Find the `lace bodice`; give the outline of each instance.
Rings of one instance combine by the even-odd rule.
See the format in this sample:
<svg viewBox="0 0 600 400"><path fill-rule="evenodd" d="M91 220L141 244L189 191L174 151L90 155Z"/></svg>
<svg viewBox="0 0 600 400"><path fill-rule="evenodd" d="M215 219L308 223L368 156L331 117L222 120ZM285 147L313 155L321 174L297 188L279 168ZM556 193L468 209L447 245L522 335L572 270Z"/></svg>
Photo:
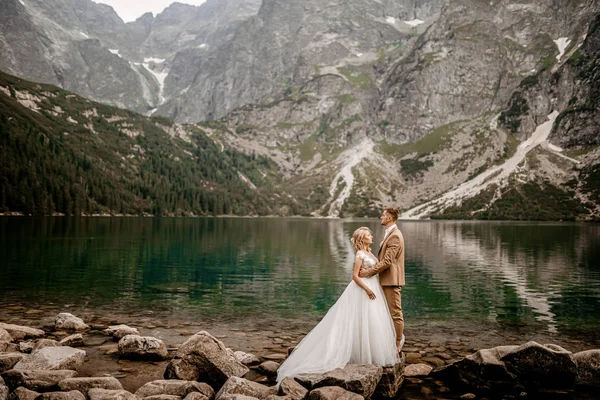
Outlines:
<svg viewBox="0 0 600 400"><path fill-rule="evenodd" d="M361 266L361 268L369 268L374 266L377 262L377 260L374 255L371 254L371 253L360 250L357 254L357 258L358 257L363 260L363 262Z"/></svg>

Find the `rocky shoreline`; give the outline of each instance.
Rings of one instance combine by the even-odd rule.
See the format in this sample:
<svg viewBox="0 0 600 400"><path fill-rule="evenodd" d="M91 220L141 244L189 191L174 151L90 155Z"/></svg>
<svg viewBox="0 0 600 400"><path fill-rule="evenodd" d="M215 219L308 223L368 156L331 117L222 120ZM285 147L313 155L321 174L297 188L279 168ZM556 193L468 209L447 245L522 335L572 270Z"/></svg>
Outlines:
<svg viewBox="0 0 600 400"><path fill-rule="evenodd" d="M150 318L141 327L115 323L114 318L105 318L87 323L71 314L61 313L38 324L17 325L16 317L0 323L0 400L135 400L140 398L152 400L257 399L327 399L382 398L410 399L423 398L535 398L540 393L568 398L592 398L600 389L600 350L590 350L572 353L557 345L542 345L532 342L518 345L476 349L464 337L449 338L444 344L426 343L410 339L405 346L403 359L398 365L387 368L351 365L324 375L302 377L296 380L288 379L278 390L274 387L276 370L303 335L294 331L281 335L257 329L230 328L226 334L216 328L212 333L192 327L159 329ZM586 344L573 342L573 346L581 350L586 350ZM26 309L30 316L39 314Z"/></svg>

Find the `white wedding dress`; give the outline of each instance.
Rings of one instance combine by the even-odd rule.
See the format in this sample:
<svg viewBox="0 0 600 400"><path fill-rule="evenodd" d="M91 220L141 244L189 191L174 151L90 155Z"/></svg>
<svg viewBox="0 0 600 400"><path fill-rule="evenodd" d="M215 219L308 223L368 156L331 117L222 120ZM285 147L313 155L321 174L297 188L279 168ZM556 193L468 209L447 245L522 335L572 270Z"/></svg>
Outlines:
<svg viewBox="0 0 600 400"><path fill-rule="evenodd" d="M394 327L378 276L360 279L375 293L377 299L371 300L365 291L352 280L340 297L323 318L302 340L278 370L277 381L278 385L285 377L292 377L306 373L323 373L338 368L343 368L347 363L360 364L374 364L384 366L395 364L398 360ZM369 252L360 251L356 254L363 260L361 268L368 268L374 266L378 260Z"/></svg>

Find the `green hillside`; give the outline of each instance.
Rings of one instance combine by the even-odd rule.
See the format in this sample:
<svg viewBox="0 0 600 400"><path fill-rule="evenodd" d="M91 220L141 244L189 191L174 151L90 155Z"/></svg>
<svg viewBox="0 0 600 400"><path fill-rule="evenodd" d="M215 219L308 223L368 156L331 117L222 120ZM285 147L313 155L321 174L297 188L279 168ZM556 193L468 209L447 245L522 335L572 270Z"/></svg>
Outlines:
<svg viewBox="0 0 600 400"><path fill-rule="evenodd" d="M19 212L34 215L49 215L58 213L68 215L113 214L151 215L216 215L220 214L255 215L273 214L270 199L264 194L277 180L276 168L270 160L221 149L196 125L177 126L165 118L148 118L135 113L94 102L52 86L32 83L0 72L0 213Z"/></svg>

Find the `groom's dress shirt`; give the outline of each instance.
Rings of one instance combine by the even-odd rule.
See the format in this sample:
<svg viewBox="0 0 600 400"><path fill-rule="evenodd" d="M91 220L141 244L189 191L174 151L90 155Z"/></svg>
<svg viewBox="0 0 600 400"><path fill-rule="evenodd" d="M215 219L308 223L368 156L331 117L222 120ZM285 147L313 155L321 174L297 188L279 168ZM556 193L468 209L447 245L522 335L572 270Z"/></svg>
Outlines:
<svg viewBox="0 0 600 400"><path fill-rule="evenodd" d="M391 227L386 228L384 235L383 241L385 241L385 240L390 232L396 227L395 223L394 225L389 226Z"/></svg>

